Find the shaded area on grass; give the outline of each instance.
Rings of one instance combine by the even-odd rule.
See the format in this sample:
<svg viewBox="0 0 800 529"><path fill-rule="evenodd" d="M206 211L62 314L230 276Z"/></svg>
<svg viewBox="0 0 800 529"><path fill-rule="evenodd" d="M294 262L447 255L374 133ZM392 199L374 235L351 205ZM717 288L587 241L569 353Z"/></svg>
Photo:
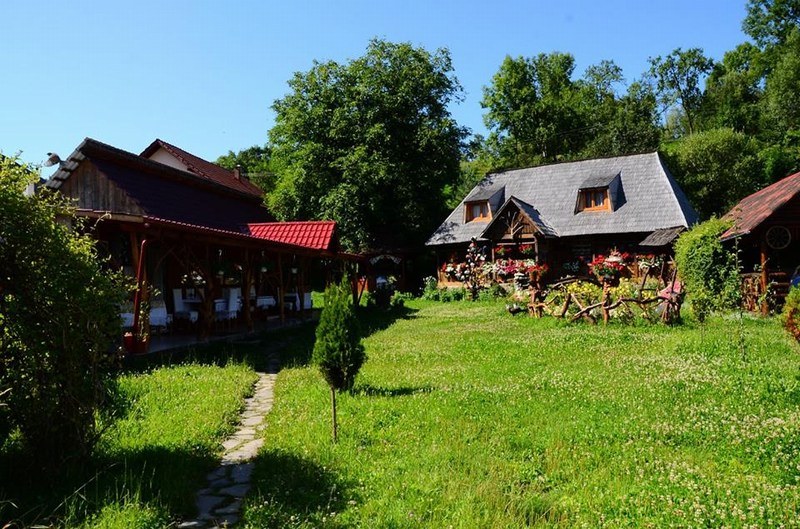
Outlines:
<svg viewBox="0 0 800 529"><path fill-rule="evenodd" d="M324 524L335 527L334 517L350 503L356 501L355 488L335 473L307 459L283 451L262 451L255 460L256 468L253 478L254 489L247 499L248 522L251 526L264 528L303 527L317 527ZM301 525L301 520L310 525Z"/></svg>

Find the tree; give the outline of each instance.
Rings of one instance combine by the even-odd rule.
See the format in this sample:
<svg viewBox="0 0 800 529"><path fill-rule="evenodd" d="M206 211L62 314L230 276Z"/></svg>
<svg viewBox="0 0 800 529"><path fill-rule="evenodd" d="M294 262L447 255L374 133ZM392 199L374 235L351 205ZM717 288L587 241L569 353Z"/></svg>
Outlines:
<svg viewBox="0 0 800 529"><path fill-rule="evenodd" d="M765 184L764 170L758 155L759 145L753 138L727 128L721 128L690 135L680 140L665 152L671 169L679 183L702 218L724 214L743 197L757 190Z"/></svg>
<svg viewBox="0 0 800 529"><path fill-rule="evenodd" d="M233 170L238 166L247 177L266 192L274 188L275 182L275 176L271 171L270 167L271 149L267 146L260 146L256 145L238 152L228 151L228 153L217 158L216 164L229 170Z"/></svg>
<svg viewBox="0 0 800 529"><path fill-rule="evenodd" d="M746 17L742 25L744 32L750 36L763 48L767 48L784 43L792 31L800 26L800 0L748 0Z"/></svg>
<svg viewBox="0 0 800 529"><path fill-rule="evenodd" d="M484 116L485 125L492 130L489 141L497 144L501 155L507 165L520 166L530 165L543 161L555 161L561 156L569 156L579 151L585 142L585 120L582 111L580 86L571 80L574 69L574 57L569 54L556 52L549 54L540 54L534 58L519 57L515 59L507 56L492 79L491 85L484 88L484 96L480 105L488 111Z"/></svg>
<svg viewBox="0 0 800 529"><path fill-rule="evenodd" d="M751 43L744 43L725 53L722 61L714 66L707 79L702 110L704 124L704 128L728 127L749 134L756 134L760 131L761 113L762 87L764 70L762 52Z"/></svg>
<svg viewBox="0 0 800 529"><path fill-rule="evenodd" d="M350 300L351 291L345 278L340 285L331 284L327 287L325 293L325 303L316 332L316 340L314 346L312 360L319 368L331 391L332 417L332 429L334 442L337 438L336 392L352 389L357 374L366 359L355 310Z"/></svg>
<svg viewBox="0 0 800 529"><path fill-rule="evenodd" d="M767 77L766 88L766 99L768 111L773 121L777 126L779 137L783 138L788 133L795 131L800 131L800 29L795 28L791 33L786 41L780 48L774 67Z"/></svg>
<svg viewBox="0 0 800 529"><path fill-rule="evenodd" d="M77 222L63 197L43 190L31 197L22 196L26 185L37 180L37 176L14 161L0 157L0 399L5 406L0 406L7 427L20 429L24 445L34 453L44 467L55 468L67 458L79 458L87 456L97 438L95 415L113 378L119 347L112 344L121 334L119 307L125 296L121 275L102 270L92 239L71 228ZM0 444L9 430L0 428Z"/></svg>
<svg viewBox="0 0 800 529"><path fill-rule="evenodd" d="M462 140L467 133L453 121L447 106L460 98L461 88L453 73L449 52L445 48L432 53L406 43L398 44L373 39L362 57L343 64L334 62L316 63L308 72L296 73L290 81L290 93L273 104L277 120L270 133L273 169L277 176L276 188L267 196L270 209L281 219L332 219L338 222L343 245L350 250L421 245L444 213L443 189L457 180Z"/></svg>
<svg viewBox="0 0 800 529"><path fill-rule="evenodd" d="M699 48L692 48L685 51L678 47L670 54L665 57L658 56L650 59L650 75L655 79L658 94L666 109L679 104L685 116L689 134L694 133L698 114L702 101L702 92L700 86L702 78L711 71L714 62L703 55L703 51Z"/></svg>

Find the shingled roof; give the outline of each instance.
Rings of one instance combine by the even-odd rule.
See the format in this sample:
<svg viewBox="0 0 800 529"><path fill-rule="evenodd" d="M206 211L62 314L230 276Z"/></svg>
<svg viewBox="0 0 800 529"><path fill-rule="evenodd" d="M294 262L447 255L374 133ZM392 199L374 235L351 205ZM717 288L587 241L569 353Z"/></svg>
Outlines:
<svg viewBox="0 0 800 529"><path fill-rule="evenodd" d="M540 221L547 225L553 236L562 237L586 235L625 233L648 233L661 229L692 225L697 221L697 214L657 153L644 154L561 163L508 171L489 175L467 196L487 196L487 192L478 190L504 190L504 197L512 197L538 212ZM487 224L479 222L465 222L465 200L455 208L427 242L429 246L467 242L473 237L480 238ZM613 182L618 180L619 189L612 190L619 198L612 211L575 211L578 191L589 184ZM503 203L495 204L490 201L491 216L496 215Z"/></svg>
<svg viewBox="0 0 800 529"><path fill-rule="evenodd" d="M241 192L259 197L263 195L263 191L246 178L236 178L234 172L207 161L160 139L156 139L141 153L142 157L149 158L161 148L168 152L183 164L189 172L199 177L222 185Z"/></svg>
<svg viewBox="0 0 800 529"><path fill-rule="evenodd" d="M773 215L777 210L788 202L800 192L800 171L782 179L746 197L727 213L725 217L733 220L735 224L722 235L723 240L747 234Z"/></svg>

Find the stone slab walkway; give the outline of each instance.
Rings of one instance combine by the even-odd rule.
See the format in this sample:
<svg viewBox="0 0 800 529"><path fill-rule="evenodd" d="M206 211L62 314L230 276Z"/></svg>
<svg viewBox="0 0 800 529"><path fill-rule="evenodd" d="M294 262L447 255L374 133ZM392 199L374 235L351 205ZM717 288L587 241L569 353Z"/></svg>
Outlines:
<svg viewBox="0 0 800 529"><path fill-rule="evenodd" d="M264 421L273 404L273 389L279 366L278 358L273 355L266 373L259 373L259 378L255 385L253 396L245 400L246 407L242 413L239 426L234 434L222 444L225 450L219 467L208 474L206 487L198 491L196 499L198 514L196 519L183 522L176 527L183 529L196 528L223 528L231 526L239 522L242 500L250 489L251 477L254 466L252 462L263 443L263 438L257 436L265 426Z"/></svg>

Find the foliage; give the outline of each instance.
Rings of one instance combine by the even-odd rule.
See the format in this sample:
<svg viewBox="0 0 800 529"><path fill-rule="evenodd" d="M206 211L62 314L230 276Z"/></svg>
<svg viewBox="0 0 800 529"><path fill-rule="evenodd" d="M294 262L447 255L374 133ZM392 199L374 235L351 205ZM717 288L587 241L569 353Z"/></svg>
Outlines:
<svg viewBox="0 0 800 529"><path fill-rule="evenodd" d="M800 287L795 286L790 288L789 292L786 296L782 313L782 320L785 328L796 340L800 342Z"/></svg>
<svg viewBox="0 0 800 529"><path fill-rule="evenodd" d="M373 39L362 57L343 64L334 62L316 63L308 72L296 73L289 83L290 93L273 104L276 115L275 125L270 132L272 167L277 175L276 187L268 196L269 207L281 219L332 219L337 221L342 242L348 250L415 245L424 242L443 215L445 186L453 186L458 177L462 140L466 134L451 117L448 105L461 97L461 87L453 74L449 51L441 49L433 53L406 43L398 44ZM386 223L387 218L399 221Z"/></svg>
<svg viewBox="0 0 800 529"><path fill-rule="evenodd" d="M707 221L693 227L679 237L675 244L675 261L679 275L684 284L696 315L702 322L711 310L732 308L738 305L741 296L739 273L736 254L732 249L726 248L720 239L721 234L732 225L730 221L713 217Z"/></svg>
<svg viewBox="0 0 800 529"><path fill-rule="evenodd" d="M582 79L573 80L575 58L567 53L554 52L530 58L520 57L516 58L506 57L489 86L484 89L483 107L487 109L484 119L492 133L483 146L484 160L493 160L495 165L519 167L545 162L583 157L619 155L652 150L657 147L659 138L655 96L648 86L639 82L631 83L626 94L620 97L615 87L624 81L621 69L611 61L605 61L587 68Z"/></svg>
<svg viewBox="0 0 800 529"><path fill-rule="evenodd" d="M359 323L352 303L349 285L344 279L340 285L333 284L327 287L325 293L325 303L316 332L316 339L312 358L332 390L340 391L352 389L356 377L366 358L361 341Z"/></svg>
<svg viewBox="0 0 800 529"><path fill-rule="evenodd" d="M786 42L780 49L780 54L766 80L766 104L770 117L777 126L778 130L784 134L788 132L800 130L800 27L796 27L789 34Z"/></svg>
<svg viewBox="0 0 800 529"><path fill-rule="evenodd" d="M503 527L519 529L527 527L797 527L798 477L798 347L782 332L776 319L744 319L749 358L745 362L735 348L738 321L711 317L702 330L692 321L677 327L650 325L569 326L552 319L510 317L502 303L441 304L418 300L408 303L414 318L400 319L364 340L370 359L352 393L341 396L341 410L352 419L334 450L325 440L324 393L313 367L282 370L278 375L280 394L268 419L270 433L256 463L252 493L245 499L244 527Z"/></svg>
<svg viewBox="0 0 800 529"><path fill-rule="evenodd" d="M270 168L271 150L268 145L262 146L256 145L235 153L231 150L225 155L220 156L215 163L229 170L234 170L238 165L244 175L266 192L271 191L275 185L275 177Z"/></svg>
<svg viewBox="0 0 800 529"><path fill-rule="evenodd" d="M40 455L41 465L55 467L68 458L87 458L96 440L95 413L104 401L108 384L112 381L118 357L118 347L113 343L122 334L118 308L125 295L121 276L101 269L92 238L69 226L77 221L63 198L43 190L32 197L22 196L26 185L37 177L11 159L1 158L0 163L0 323L0 393L4 406L0 408L6 428L0 428L0 445L8 433L8 427L20 429L25 447Z"/></svg>
<svg viewBox="0 0 800 529"><path fill-rule="evenodd" d="M726 52L721 62L715 64L706 81L702 107L703 129L726 127L747 134L755 134L760 131L762 115L763 79L763 56L761 51L751 43L747 42L739 45L733 50Z"/></svg>
<svg viewBox="0 0 800 529"><path fill-rule="evenodd" d="M747 5L747 14L742 26L744 31L750 36L763 48L781 44L786 40L789 34L800 25L800 0L748 0Z"/></svg>
<svg viewBox="0 0 800 529"><path fill-rule="evenodd" d="M764 168L759 158L758 145L753 138L727 128L722 128L697 133L683 138L673 145L669 152L665 153L669 166L684 191L691 197L691 201L701 218L724 214L743 197L755 191L765 184Z"/></svg>
<svg viewBox="0 0 800 529"><path fill-rule="evenodd" d="M710 72L713 66L713 61L703 55L703 51L697 47L684 50L677 48L668 55L663 57L659 56L650 59L650 75L655 79L658 96L666 108L679 104L685 118L689 135L695 131L696 120L702 101L701 79Z"/></svg>

